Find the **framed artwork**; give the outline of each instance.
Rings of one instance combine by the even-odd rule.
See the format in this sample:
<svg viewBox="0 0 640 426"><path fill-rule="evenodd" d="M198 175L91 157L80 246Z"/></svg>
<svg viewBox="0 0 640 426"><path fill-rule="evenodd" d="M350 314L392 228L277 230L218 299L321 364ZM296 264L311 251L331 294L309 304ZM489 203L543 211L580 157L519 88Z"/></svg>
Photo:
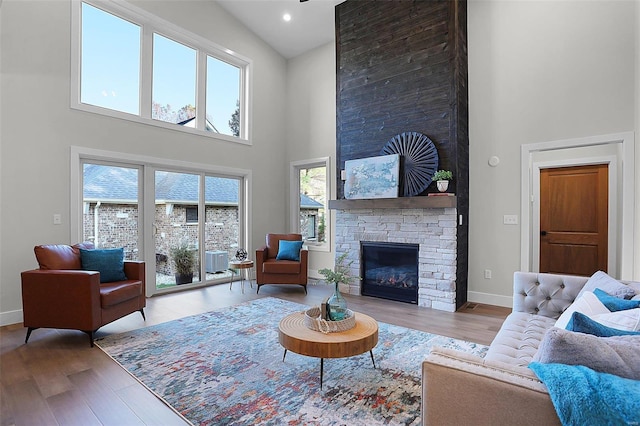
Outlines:
<svg viewBox="0 0 640 426"><path fill-rule="evenodd" d="M345 161L345 173L346 177L344 191L345 199L397 198L399 190L400 154L392 154L381 156Z"/></svg>

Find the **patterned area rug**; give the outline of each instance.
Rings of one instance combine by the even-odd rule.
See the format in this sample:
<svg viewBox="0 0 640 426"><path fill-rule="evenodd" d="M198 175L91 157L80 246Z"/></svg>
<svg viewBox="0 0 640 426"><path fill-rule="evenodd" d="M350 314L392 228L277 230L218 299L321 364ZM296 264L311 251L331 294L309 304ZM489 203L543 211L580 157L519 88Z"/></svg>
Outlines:
<svg viewBox="0 0 640 426"><path fill-rule="evenodd" d="M96 342L99 347L192 423L202 425L396 425L420 424L421 363L433 346L449 347L483 356L487 350L485 346L383 323L379 323L379 343L373 350L377 368L373 368L369 353L349 358L325 359L323 389L319 385L320 360L289 352L282 362L283 350L278 341L278 324L280 319L290 313L306 310L306 306L274 298L264 298L258 300L133 331L106 337Z"/></svg>

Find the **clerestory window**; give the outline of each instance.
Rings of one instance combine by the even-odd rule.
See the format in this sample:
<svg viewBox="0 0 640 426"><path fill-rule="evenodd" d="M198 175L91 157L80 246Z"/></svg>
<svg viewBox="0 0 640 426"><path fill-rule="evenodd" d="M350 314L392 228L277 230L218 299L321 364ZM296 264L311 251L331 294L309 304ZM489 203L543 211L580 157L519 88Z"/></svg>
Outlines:
<svg viewBox="0 0 640 426"><path fill-rule="evenodd" d="M143 10L124 2L102 1L98 3L76 0L72 9L73 35L74 45L73 54L71 107L82 110L237 142L249 143L248 82L250 61L233 52L161 19Z"/></svg>

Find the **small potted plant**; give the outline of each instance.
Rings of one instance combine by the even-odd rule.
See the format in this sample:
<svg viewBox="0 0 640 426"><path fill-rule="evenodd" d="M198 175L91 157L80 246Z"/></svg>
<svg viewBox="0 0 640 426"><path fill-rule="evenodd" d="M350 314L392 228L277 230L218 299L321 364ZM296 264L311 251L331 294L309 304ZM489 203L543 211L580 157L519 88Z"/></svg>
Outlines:
<svg viewBox="0 0 640 426"><path fill-rule="evenodd" d="M196 261L195 252L185 241L179 245L171 249L171 255L175 270L175 277L177 285L189 283L193 282L193 273Z"/></svg>
<svg viewBox="0 0 640 426"><path fill-rule="evenodd" d="M447 170L437 170L434 174L432 180L436 181L437 188L441 192L446 192L448 188L449 181L453 179L453 175L451 171Z"/></svg>
<svg viewBox="0 0 640 426"><path fill-rule="evenodd" d="M344 320L347 308L347 302L341 294L339 290L339 283L348 284L355 278L351 276L349 269L353 261L349 262L345 264L345 259L348 253L345 252L338 257L334 269L324 268L317 271L324 276L324 280L328 283L334 284L334 293L327 302L328 317L327 319L334 321Z"/></svg>

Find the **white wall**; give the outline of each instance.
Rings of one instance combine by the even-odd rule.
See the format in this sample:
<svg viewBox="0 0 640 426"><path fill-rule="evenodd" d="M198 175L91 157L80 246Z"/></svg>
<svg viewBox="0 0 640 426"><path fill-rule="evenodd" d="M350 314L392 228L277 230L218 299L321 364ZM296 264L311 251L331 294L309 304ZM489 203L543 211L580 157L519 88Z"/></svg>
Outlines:
<svg viewBox="0 0 640 426"><path fill-rule="evenodd" d="M0 60L2 67L0 86L1 154L0 164L2 204L0 254L0 325L21 321L21 297L20 272L37 267L32 249L37 244L70 243L70 186L69 167L70 147L75 146L253 170L252 237L254 246L262 244L266 232L286 229L286 189L282 184L288 180L288 164L285 160L285 117L286 61L213 2L189 1L135 2L136 5L253 60L253 146L247 146L110 118L70 109L70 0L49 1L5 0L2 4L0 27L2 31ZM54 226L51 219L54 213L62 213L63 224Z"/></svg>
<svg viewBox="0 0 640 426"><path fill-rule="evenodd" d="M636 168L635 172L636 185L635 206L636 216L640 216L640 170L638 170L640 167L640 2L634 1L635 9L635 99L635 129L636 143L635 150L636 158L635 162ZM634 242L635 240L634 280L640 281L640 218L637 217L635 221L635 231Z"/></svg>
<svg viewBox="0 0 640 426"><path fill-rule="evenodd" d="M470 172L470 237L469 300L500 304L512 296L512 273L520 268L520 226L502 225L503 214L520 214L520 147L524 144L633 131L636 126L637 89L633 89L639 73L634 70L636 29L638 20L634 2L624 1L560 1L489 1L471 0L468 5ZM492 154L502 159L498 167L492 169L486 162ZM493 279L484 279L484 269L492 269ZM640 185L636 173L636 191ZM640 223L636 218L636 231Z"/></svg>
<svg viewBox="0 0 640 426"><path fill-rule="evenodd" d="M335 42L331 42L288 61L287 86L287 107L286 111L287 121L286 133L288 162L331 156L331 169L328 177L331 184L331 200L336 198L335 180L336 118L336 75ZM319 277L316 270L327 267L333 268L335 255L333 238L335 226L335 211L330 211L331 223L331 252L310 251L309 260L310 276Z"/></svg>

